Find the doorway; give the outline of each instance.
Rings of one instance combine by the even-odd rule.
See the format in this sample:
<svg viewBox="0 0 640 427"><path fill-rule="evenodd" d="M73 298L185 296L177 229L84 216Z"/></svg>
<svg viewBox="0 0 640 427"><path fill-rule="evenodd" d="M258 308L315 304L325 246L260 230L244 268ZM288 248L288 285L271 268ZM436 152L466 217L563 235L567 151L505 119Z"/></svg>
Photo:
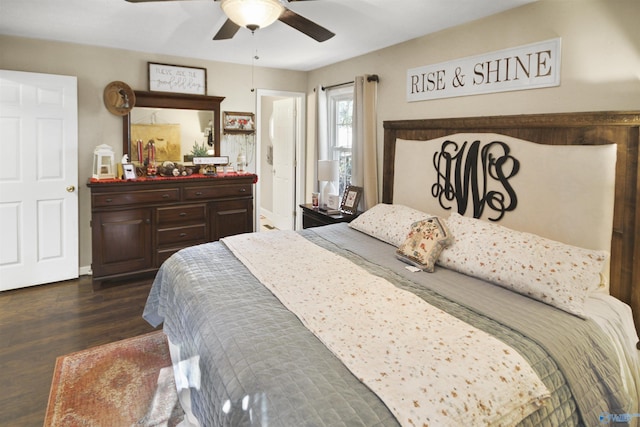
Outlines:
<svg viewBox="0 0 640 427"><path fill-rule="evenodd" d="M257 89L256 140L256 172L259 178L256 187L256 230L264 229L261 224L280 229L301 229L302 219L296 214L298 205L304 201L304 166L305 146L304 142L305 122L305 93Z"/></svg>

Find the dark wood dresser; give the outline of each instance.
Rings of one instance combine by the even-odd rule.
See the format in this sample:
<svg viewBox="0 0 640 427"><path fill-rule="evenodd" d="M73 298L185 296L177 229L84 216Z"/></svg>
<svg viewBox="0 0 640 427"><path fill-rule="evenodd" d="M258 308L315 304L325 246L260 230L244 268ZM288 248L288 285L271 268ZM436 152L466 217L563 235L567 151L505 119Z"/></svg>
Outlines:
<svg viewBox="0 0 640 427"><path fill-rule="evenodd" d="M169 179L141 179L129 181L91 181L87 184L91 191L92 267L94 282L115 279L122 279L157 271L161 264L174 253L185 247L218 240L223 237L253 231L253 185L258 177L252 174L234 175L220 177L193 177Z"/></svg>

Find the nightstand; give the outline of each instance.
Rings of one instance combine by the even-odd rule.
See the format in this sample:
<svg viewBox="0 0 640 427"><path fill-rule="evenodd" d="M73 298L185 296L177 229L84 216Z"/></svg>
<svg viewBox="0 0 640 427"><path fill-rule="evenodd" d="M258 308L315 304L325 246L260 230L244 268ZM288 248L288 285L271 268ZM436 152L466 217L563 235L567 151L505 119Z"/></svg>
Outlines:
<svg viewBox="0 0 640 427"><path fill-rule="evenodd" d="M352 215L341 213L331 215L318 209L314 209L311 204L301 204L302 211L303 227L304 229L314 227L327 225L344 222L350 222L358 216L360 212Z"/></svg>

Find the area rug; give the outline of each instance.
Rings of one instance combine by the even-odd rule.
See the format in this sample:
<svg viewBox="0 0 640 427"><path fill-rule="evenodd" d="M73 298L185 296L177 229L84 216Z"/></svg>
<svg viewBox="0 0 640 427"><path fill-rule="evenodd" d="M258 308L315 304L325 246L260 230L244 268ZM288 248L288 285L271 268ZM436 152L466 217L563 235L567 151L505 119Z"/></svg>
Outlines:
<svg viewBox="0 0 640 427"><path fill-rule="evenodd" d="M166 337L160 330L148 334L92 348L57 358L52 383L44 426L176 426L181 422L184 415L178 402Z"/></svg>

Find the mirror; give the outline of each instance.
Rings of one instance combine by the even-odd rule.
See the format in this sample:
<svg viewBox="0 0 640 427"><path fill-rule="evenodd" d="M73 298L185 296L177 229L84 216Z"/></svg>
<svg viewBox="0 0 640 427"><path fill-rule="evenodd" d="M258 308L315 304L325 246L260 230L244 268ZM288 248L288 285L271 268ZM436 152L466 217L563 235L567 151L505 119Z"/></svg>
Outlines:
<svg viewBox="0 0 640 427"><path fill-rule="evenodd" d="M158 164L167 161L182 163L193 160L184 157L192 152L195 144L199 150L198 155L214 155L214 144L213 126L214 112L205 110L189 110L162 108L136 107L130 111L130 141L131 147L130 158L131 162L143 162L148 153L146 149L148 141L153 140L156 152L155 159Z"/></svg>
<svg viewBox="0 0 640 427"><path fill-rule="evenodd" d="M146 148L149 140L153 139L155 143L155 158L158 163L168 160L184 163L184 156L190 154L195 144L214 150L215 155L220 155L220 104L224 97L154 92L135 91L136 99L135 107L127 115L123 116L123 154L128 154L131 163L142 163L147 155ZM143 141L142 147L138 147L138 140Z"/></svg>

